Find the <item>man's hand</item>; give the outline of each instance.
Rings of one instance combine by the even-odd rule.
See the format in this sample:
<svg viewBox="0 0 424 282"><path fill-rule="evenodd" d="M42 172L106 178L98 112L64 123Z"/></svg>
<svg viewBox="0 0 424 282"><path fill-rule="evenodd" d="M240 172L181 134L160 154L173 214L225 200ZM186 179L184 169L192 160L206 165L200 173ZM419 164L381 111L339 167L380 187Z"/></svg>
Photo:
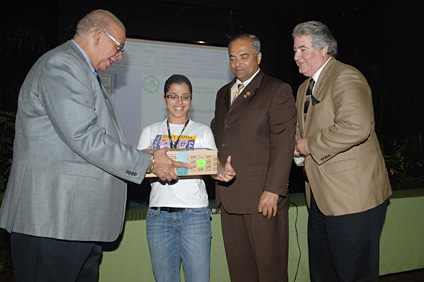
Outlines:
<svg viewBox="0 0 424 282"><path fill-rule="evenodd" d="M261 196L258 207L258 212L269 219L273 216L274 218L277 214L277 204L279 196L279 195L268 191L264 191Z"/></svg>
<svg viewBox="0 0 424 282"><path fill-rule="evenodd" d="M301 156L306 156L310 155L310 153L308 145L308 138L302 138L297 140L296 141L295 152L294 156L298 157Z"/></svg>
<svg viewBox="0 0 424 282"><path fill-rule="evenodd" d="M169 151L169 148L162 148L164 149L160 149L153 152L155 160L155 161L152 173L154 173L160 180L165 181L172 181L173 179L177 179L177 176L174 170L175 167L179 167L192 168L189 164L172 160L167 156L166 152Z"/></svg>
<svg viewBox="0 0 424 282"><path fill-rule="evenodd" d="M218 158L218 168L217 175L211 175L212 178L219 181L228 182L232 180L235 177L236 173L234 169L231 164L231 156L228 156L225 166L220 163Z"/></svg>
<svg viewBox="0 0 424 282"><path fill-rule="evenodd" d="M300 149L296 146L295 145L294 153L294 157L301 157L300 153Z"/></svg>

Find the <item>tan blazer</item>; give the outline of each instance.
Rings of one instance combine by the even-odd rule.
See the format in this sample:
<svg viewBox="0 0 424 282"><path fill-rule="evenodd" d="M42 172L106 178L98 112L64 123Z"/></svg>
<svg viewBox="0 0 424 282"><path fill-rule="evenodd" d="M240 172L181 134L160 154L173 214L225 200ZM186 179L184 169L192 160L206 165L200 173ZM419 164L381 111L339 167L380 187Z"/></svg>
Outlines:
<svg viewBox="0 0 424 282"><path fill-rule="evenodd" d="M391 194L391 188L386 167L375 131L375 124L371 90L364 76L356 69L332 58L324 68L319 77L313 92L314 103L310 103L305 121L303 111L308 79L299 87L296 104L298 111L298 120L296 128L296 140L308 136L308 144L311 154L305 158L304 165L309 181L306 185L306 194L308 205L310 201L310 188L313 193L319 209L326 215L342 215L361 212L376 207L385 201Z"/></svg>
<svg viewBox="0 0 424 282"><path fill-rule="evenodd" d="M235 180L226 186L217 185L216 194L216 203L218 207L223 202L227 212L243 214L256 213L261 194L265 190L281 195L278 208L288 207L288 195L287 186L290 173L295 142L296 109L291 88L288 84L264 74L261 70L238 97L230 107L231 88L235 82L235 80L221 88L218 92L216 100L215 116L211 126L213 131L221 162L225 163L228 155L232 155L232 164L237 173Z"/></svg>

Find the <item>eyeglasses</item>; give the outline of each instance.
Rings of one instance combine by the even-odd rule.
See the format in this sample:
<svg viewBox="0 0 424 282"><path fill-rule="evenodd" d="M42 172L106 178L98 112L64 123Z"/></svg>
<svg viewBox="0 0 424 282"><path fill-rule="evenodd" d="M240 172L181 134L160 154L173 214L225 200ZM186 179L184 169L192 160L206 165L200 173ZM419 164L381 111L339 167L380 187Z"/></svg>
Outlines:
<svg viewBox="0 0 424 282"><path fill-rule="evenodd" d="M124 52L124 45L123 45L120 43L114 38L105 30L104 31L109 38L111 39L115 42L117 46L116 51L116 53L123 52Z"/></svg>
<svg viewBox="0 0 424 282"><path fill-rule="evenodd" d="M116 53L123 52L124 52L124 45L123 45L120 43L105 30L103 29L105 33L108 37L114 41L117 46L116 51ZM92 30L93 32L101 28L96 28Z"/></svg>
<svg viewBox="0 0 424 282"><path fill-rule="evenodd" d="M165 96L168 100L175 101L179 99L183 100L184 101L188 101L192 99L192 96L190 95L181 95L183 96L176 95L170 94L172 95L165 95Z"/></svg>

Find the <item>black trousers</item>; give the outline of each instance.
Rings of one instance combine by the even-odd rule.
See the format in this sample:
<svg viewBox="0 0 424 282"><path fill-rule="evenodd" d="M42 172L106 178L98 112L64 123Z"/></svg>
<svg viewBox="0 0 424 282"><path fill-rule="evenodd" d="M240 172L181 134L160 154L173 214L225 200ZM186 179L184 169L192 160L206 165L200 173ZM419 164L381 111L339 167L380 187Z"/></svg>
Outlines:
<svg viewBox="0 0 424 282"><path fill-rule="evenodd" d="M312 282L362 282L378 281L379 273L379 253L380 237L387 209L387 201L380 205L372 209L358 213L339 216L326 216L321 213L311 193L311 204L309 212L308 227L309 260L310 276Z"/></svg>
<svg viewBox="0 0 424 282"><path fill-rule="evenodd" d="M100 244L92 242L85 242L67 241L48 238L38 237L12 232L10 238L15 282L94 282L98 281L99 265L102 249Z"/></svg>

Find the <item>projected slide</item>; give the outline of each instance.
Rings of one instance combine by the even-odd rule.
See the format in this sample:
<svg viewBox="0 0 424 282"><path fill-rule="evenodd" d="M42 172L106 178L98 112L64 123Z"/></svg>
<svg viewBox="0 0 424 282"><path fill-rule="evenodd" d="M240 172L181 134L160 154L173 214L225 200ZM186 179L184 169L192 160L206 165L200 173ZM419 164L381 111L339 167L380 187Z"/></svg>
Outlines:
<svg viewBox="0 0 424 282"><path fill-rule="evenodd" d="M162 99L164 83L168 77L174 74L182 74L187 76L193 84L193 98L189 117L196 121L209 125L214 113L215 99L218 89L230 81L233 77L230 69L227 48L200 45L172 43L133 39L127 39L125 45L124 59L115 63L108 69L100 73L103 85L111 95L114 101L129 144L136 146L143 127L152 123L164 120L167 116L166 108Z"/></svg>

